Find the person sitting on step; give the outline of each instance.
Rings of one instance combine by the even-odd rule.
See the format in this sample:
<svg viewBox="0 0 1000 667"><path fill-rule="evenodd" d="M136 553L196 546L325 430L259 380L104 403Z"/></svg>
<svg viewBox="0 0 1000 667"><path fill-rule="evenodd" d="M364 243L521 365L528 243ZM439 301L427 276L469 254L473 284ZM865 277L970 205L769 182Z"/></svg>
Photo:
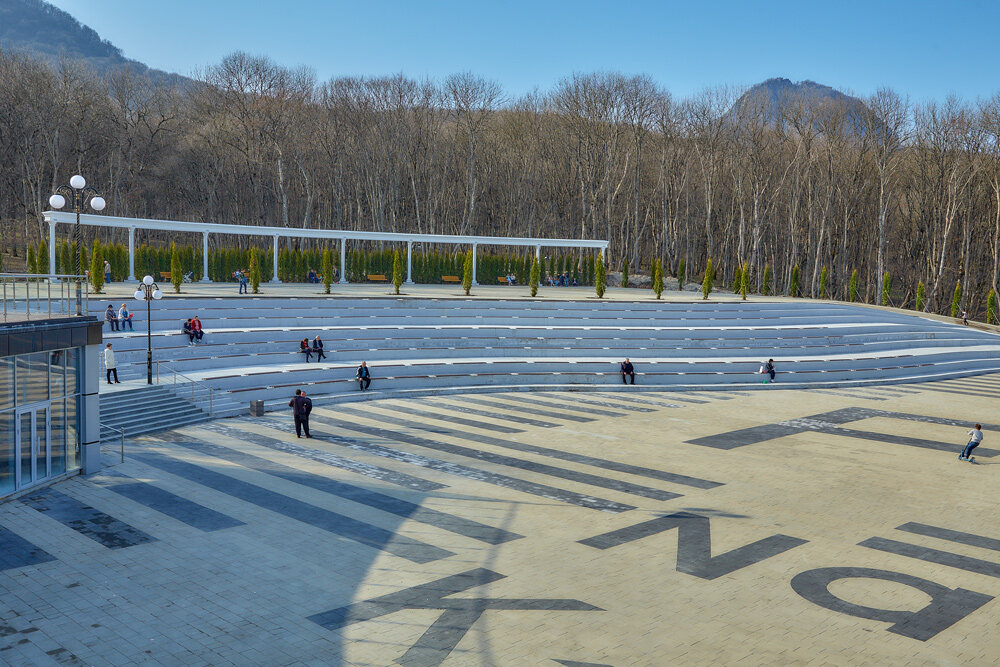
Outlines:
<svg viewBox="0 0 1000 667"><path fill-rule="evenodd" d="M309 342L307 338L303 338L300 342L300 349L299 351L305 355L305 361L307 364L310 359L312 354L312 350L310 346Z"/></svg>
<svg viewBox="0 0 1000 667"><path fill-rule="evenodd" d="M316 335L312 343L312 351L317 357L317 363L319 363L322 359L327 358L323 351L324 347L323 343L319 335Z"/></svg>
<svg viewBox="0 0 1000 667"><path fill-rule="evenodd" d="M620 372L623 384L627 384L626 377L630 378L632 386L635 384L635 372L633 366L628 357L620 365Z"/></svg>
<svg viewBox="0 0 1000 667"><path fill-rule="evenodd" d="M359 382L359 386L360 390L365 391L370 387L371 381L370 371L365 362L363 360L358 368L356 377Z"/></svg>

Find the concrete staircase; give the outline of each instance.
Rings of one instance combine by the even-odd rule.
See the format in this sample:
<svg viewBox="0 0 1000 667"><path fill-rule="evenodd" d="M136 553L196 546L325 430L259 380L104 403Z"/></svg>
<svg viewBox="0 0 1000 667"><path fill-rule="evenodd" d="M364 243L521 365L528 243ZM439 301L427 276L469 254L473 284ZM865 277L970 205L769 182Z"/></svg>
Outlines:
<svg viewBox="0 0 1000 667"><path fill-rule="evenodd" d="M214 392L210 403L207 390L199 387L194 392L192 383L176 385L152 385L128 383L129 387L112 392L101 393L100 400L101 441L113 441L121 437L121 430L129 437L202 422L215 418L246 414L247 406L226 392Z"/></svg>

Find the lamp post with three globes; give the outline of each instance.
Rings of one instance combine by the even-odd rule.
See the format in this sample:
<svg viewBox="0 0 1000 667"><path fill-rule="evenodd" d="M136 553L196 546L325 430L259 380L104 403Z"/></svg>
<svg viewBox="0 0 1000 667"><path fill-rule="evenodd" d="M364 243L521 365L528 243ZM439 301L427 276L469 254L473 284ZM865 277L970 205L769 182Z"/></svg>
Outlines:
<svg viewBox="0 0 1000 667"><path fill-rule="evenodd" d="M104 198L93 188L86 185L86 181L83 176L78 174L71 177L68 185L62 185L56 188L56 192L49 197L49 205L54 209L61 209L67 204L67 198L72 200L73 209L76 215L75 239L76 249L76 276L83 276L82 261L82 249L80 233L80 215L88 202L93 211L102 211L106 205ZM82 299L80 279L77 277L76 292L76 307L77 315L82 315ZM55 273L55 267L49 267L50 273Z"/></svg>
<svg viewBox="0 0 1000 667"><path fill-rule="evenodd" d="M145 300L147 304L147 384L152 386L153 382L151 344L151 301L162 299L162 292L158 287L151 275L146 275L133 295L136 300Z"/></svg>

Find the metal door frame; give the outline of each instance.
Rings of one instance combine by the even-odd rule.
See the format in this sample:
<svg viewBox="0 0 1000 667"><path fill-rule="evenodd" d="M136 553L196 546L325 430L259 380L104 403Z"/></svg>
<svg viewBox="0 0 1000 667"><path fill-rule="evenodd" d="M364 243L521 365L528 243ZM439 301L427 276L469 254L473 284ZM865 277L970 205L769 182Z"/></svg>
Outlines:
<svg viewBox="0 0 1000 667"><path fill-rule="evenodd" d="M14 453L15 465L15 492L47 480L51 475L51 400L17 407L14 411L15 423L15 441L16 449ZM31 413L31 432L29 438L30 457L32 472L32 480L26 484L22 482L22 446L23 442L22 425L22 416L26 413ZM37 468L37 456L39 444L39 422L38 415L44 410L44 424L45 470L40 474Z"/></svg>

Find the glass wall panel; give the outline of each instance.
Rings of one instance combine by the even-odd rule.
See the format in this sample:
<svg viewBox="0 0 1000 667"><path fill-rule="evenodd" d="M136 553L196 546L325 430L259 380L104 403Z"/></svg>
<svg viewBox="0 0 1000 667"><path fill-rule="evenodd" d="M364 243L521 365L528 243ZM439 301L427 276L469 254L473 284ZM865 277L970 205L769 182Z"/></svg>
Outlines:
<svg viewBox="0 0 1000 667"><path fill-rule="evenodd" d="M48 353L43 352L16 356L17 404L21 406L35 402L48 400L49 396L48 363Z"/></svg>
<svg viewBox="0 0 1000 667"><path fill-rule="evenodd" d="M79 382L80 348L69 348L64 351L64 363L66 370L66 395L70 396L79 392Z"/></svg>
<svg viewBox="0 0 1000 667"><path fill-rule="evenodd" d="M20 481L21 487L34 481L34 477L32 473L32 457L31 453L32 431L33 414L30 410L20 414L20 436L19 440L20 452Z"/></svg>
<svg viewBox="0 0 1000 667"><path fill-rule="evenodd" d="M58 475L66 471L66 439L67 433L65 407L65 399L53 400L50 407L51 415L50 441L51 455L51 475Z"/></svg>
<svg viewBox="0 0 1000 667"><path fill-rule="evenodd" d="M48 463L49 447L47 409L38 409L35 413L35 460L36 480L46 479L49 475Z"/></svg>
<svg viewBox="0 0 1000 667"><path fill-rule="evenodd" d="M0 495L4 495L13 491L15 484L15 458L16 454L15 441L15 415L13 411L0 412Z"/></svg>
<svg viewBox="0 0 1000 667"><path fill-rule="evenodd" d="M14 407L15 393L14 362L14 357L4 357L0 359L0 411Z"/></svg>
<svg viewBox="0 0 1000 667"><path fill-rule="evenodd" d="M52 398L57 398L65 395L65 366L67 350L57 350L49 353L50 371L50 394Z"/></svg>
<svg viewBox="0 0 1000 667"><path fill-rule="evenodd" d="M79 396L66 398L66 414L65 421L67 437L67 470L72 470L80 467L80 455L79 432L78 416Z"/></svg>

